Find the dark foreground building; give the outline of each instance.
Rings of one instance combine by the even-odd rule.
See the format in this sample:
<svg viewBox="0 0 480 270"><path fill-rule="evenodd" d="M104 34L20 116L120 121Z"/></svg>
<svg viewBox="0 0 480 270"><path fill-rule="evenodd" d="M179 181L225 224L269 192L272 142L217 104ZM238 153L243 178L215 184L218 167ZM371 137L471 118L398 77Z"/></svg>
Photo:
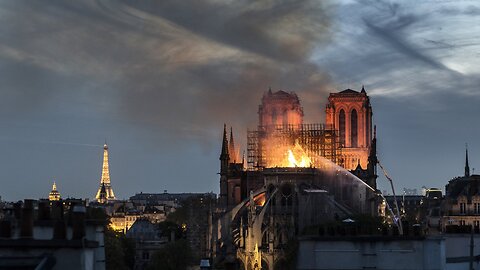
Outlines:
<svg viewBox="0 0 480 270"><path fill-rule="evenodd" d="M62 200L54 201L42 200L38 201L32 200L14 203L11 207L5 206L3 210L4 215L0 222L0 269L76 269L81 270L86 269L105 270L104 234L105 220L95 218L87 209L83 200Z"/></svg>

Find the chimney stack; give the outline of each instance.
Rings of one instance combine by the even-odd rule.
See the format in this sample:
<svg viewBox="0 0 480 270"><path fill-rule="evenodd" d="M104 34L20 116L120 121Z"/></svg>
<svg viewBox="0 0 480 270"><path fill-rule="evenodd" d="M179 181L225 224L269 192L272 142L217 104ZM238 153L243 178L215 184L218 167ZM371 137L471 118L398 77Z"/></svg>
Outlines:
<svg viewBox="0 0 480 270"><path fill-rule="evenodd" d="M40 201L38 205L38 220L50 220L50 210L49 203L45 201Z"/></svg>
<svg viewBox="0 0 480 270"><path fill-rule="evenodd" d="M60 201L51 201L51 216L54 221L54 226L53 239L66 239L66 226L65 221L63 215L63 203L60 199Z"/></svg>
<svg viewBox="0 0 480 270"><path fill-rule="evenodd" d="M24 205L22 211L21 224L20 237L25 238L33 238L33 218L34 220L33 213L33 200L27 199L29 200L24 200Z"/></svg>
<svg viewBox="0 0 480 270"><path fill-rule="evenodd" d="M21 220L22 214L21 215L22 211L22 203L23 202L19 201L15 203L14 204L14 215L15 219L20 220Z"/></svg>
<svg viewBox="0 0 480 270"><path fill-rule="evenodd" d="M73 226L73 232L72 239L82 239L85 235L85 220L86 210L85 206L81 205L76 205L74 206L73 207L73 216L72 220Z"/></svg>
<svg viewBox="0 0 480 270"><path fill-rule="evenodd" d="M4 220L0 220L0 238L11 238L12 234L11 223L11 221L6 219L2 219Z"/></svg>

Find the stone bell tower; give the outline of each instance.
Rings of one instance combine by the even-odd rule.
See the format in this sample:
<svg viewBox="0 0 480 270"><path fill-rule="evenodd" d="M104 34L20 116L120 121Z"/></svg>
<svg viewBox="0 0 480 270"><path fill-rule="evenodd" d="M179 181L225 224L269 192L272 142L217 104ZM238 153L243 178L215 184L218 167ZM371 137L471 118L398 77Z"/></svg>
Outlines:
<svg viewBox="0 0 480 270"><path fill-rule="evenodd" d="M369 154L372 138L372 109L369 98L363 86L360 92L351 89L347 89L337 93L331 93L328 99L328 103L326 107L326 125L332 127L338 132L340 143L342 149L341 162L346 169L353 170L360 164L363 169L367 168Z"/></svg>
<svg viewBox="0 0 480 270"><path fill-rule="evenodd" d="M294 92L289 93L280 90L280 91L273 92L270 88L269 91L262 96L262 103L259 107L258 113L259 117L259 126L268 128L272 127L287 126L298 126L302 124L304 114L298 97Z"/></svg>

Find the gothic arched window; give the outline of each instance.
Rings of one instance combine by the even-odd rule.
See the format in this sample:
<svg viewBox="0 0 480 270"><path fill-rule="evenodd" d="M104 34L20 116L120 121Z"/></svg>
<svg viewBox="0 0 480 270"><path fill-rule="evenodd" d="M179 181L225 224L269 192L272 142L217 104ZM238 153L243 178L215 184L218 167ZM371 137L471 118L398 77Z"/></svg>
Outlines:
<svg viewBox="0 0 480 270"><path fill-rule="evenodd" d="M345 147L345 112L342 108L339 113L339 130L340 142L341 146Z"/></svg>
<svg viewBox="0 0 480 270"><path fill-rule="evenodd" d="M277 111L274 109L272 112L272 125L276 125L277 123L276 124L277 120Z"/></svg>
<svg viewBox="0 0 480 270"><path fill-rule="evenodd" d="M357 112L354 108L351 112L351 147L358 147L358 127Z"/></svg>
<svg viewBox="0 0 480 270"><path fill-rule="evenodd" d="M288 111L285 109L283 112L283 123L281 123L285 126L288 126L286 125L290 124L288 120Z"/></svg>

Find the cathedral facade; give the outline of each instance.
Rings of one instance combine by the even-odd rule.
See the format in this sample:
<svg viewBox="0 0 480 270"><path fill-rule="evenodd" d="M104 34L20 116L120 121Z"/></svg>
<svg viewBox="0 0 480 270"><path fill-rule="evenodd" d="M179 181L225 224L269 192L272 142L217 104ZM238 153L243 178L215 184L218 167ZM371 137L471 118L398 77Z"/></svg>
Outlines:
<svg viewBox="0 0 480 270"><path fill-rule="evenodd" d="M373 113L369 98L366 93L364 86L360 92L351 89L347 89L338 93L331 93L328 99L328 103L325 110L326 116L325 123L333 127L338 133L340 143L342 150L342 163L345 168L349 170L354 170L359 163L362 168L367 167L369 153L372 140L372 117Z"/></svg>
<svg viewBox="0 0 480 270"><path fill-rule="evenodd" d="M257 129L248 131L247 140L247 160L239 158L238 151L233 142L233 132L230 128L230 141L224 125L222 148L220 158L220 186L219 207L211 213L208 242L209 252L208 256L214 258L215 263L224 265L226 269L289 269L286 262L288 246L291 241L304 233L314 226L358 214L377 215L376 180L376 140L372 130L372 110L366 91L362 88L361 93L350 89L330 94L326 111L326 124L307 124L303 122L304 113L298 96L292 92L279 91L275 92L269 91L265 93L258 111L259 123Z"/></svg>

